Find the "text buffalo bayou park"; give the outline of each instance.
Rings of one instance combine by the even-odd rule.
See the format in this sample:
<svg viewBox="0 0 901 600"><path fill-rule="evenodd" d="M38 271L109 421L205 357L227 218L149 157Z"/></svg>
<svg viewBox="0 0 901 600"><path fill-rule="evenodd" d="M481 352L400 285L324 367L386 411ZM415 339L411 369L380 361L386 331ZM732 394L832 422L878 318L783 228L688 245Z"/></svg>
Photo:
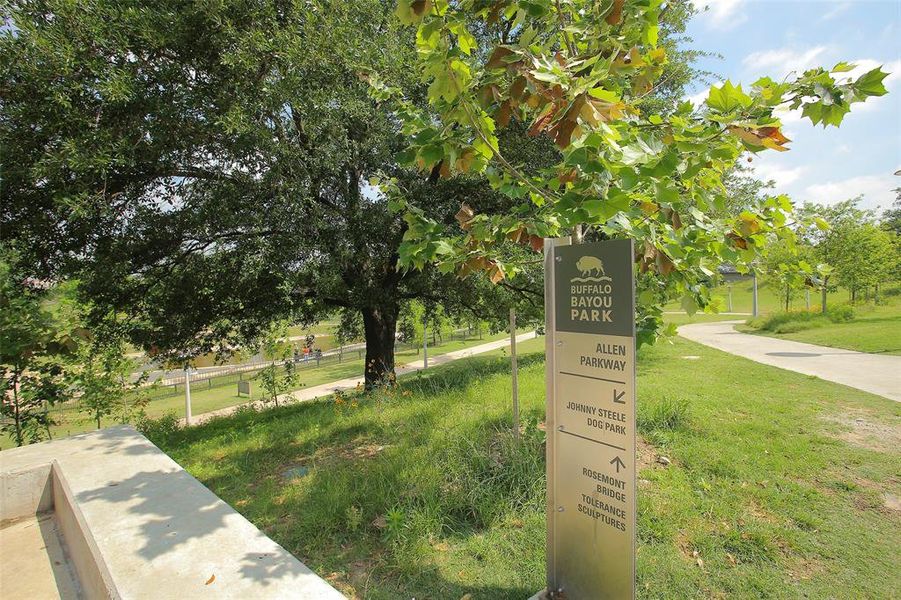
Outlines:
<svg viewBox="0 0 901 600"><path fill-rule="evenodd" d="M591 322L612 322L612 286L608 283L601 284L571 284L570 289L571 297L570 314L572 321Z"/></svg>

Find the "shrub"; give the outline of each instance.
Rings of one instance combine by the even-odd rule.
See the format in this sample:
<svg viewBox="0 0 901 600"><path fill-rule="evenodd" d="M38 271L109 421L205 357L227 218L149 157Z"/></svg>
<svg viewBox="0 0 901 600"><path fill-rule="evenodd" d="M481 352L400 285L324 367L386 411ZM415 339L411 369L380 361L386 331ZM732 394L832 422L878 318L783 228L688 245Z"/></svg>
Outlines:
<svg viewBox="0 0 901 600"><path fill-rule="evenodd" d="M825 324L825 319L821 318L816 318L814 319L798 320L790 321L777 325L773 330L774 333L781 334L793 333L814 328L819 327Z"/></svg>
<svg viewBox="0 0 901 600"><path fill-rule="evenodd" d="M835 323L844 323L852 321L856 315L853 307L849 305L840 305L829 309L827 312L829 320Z"/></svg>
<svg viewBox="0 0 901 600"><path fill-rule="evenodd" d="M175 433L181 429L180 419L174 411L165 414L160 417L155 419L147 416L142 416L137 422L136 427L140 433L147 437L150 441L159 446L171 438Z"/></svg>
<svg viewBox="0 0 901 600"><path fill-rule="evenodd" d="M827 320L822 314L813 312L803 311L791 311L789 312L779 312L749 320L748 325L754 328L775 333L791 333L821 326L825 324Z"/></svg>

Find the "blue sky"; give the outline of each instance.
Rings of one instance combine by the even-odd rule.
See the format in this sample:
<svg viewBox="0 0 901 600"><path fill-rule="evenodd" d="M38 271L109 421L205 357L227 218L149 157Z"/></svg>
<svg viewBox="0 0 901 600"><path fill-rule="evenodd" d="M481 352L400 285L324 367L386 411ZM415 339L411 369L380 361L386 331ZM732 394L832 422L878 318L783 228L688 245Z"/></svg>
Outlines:
<svg viewBox="0 0 901 600"><path fill-rule="evenodd" d="M787 137L793 140L790 152L763 152L752 162L759 178L776 181L776 192L789 194L798 204L807 200L828 205L863 193L862 208L889 208L896 195L892 188L901 187L901 177L893 175L901 165L901 0L834 2L815 0L695 0L696 7L707 8L690 23L688 33L693 39L692 47L720 54L722 58L703 59L698 66L717 74L717 80L728 79L749 84L763 74L779 79L791 72L817 66L830 67L843 60L859 64L858 74L880 65L892 74L885 81L889 94L854 106L840 129L815 127L794 113L780 114ZM693 91L692 101L703 102L707 93L700 86Z"/></svg>

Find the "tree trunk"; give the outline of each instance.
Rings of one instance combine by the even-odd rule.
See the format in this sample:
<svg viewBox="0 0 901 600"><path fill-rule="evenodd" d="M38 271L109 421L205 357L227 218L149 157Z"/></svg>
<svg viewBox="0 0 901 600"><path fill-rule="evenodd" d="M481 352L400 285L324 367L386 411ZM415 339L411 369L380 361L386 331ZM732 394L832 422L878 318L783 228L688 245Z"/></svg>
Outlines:
<svg viewBox="0 0 901 600"><path fill-rule="evenodd" d="M370 389L394 377L394 355L396 326L399 309L397 305L390 305L366 307L362 310L366 345L366 356L364 372L365 389Z"/></svg>

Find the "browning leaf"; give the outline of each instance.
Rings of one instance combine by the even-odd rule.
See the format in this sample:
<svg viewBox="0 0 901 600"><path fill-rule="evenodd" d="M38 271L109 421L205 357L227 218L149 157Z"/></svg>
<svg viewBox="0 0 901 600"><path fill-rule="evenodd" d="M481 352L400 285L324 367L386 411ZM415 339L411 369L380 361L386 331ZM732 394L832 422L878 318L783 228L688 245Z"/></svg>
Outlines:
<svg viewBox="0 0 901 600"><path fill-rule="evenodd" d="M414 0L410 5L411 10L416 16L420 17L424 15L431 7L431 0Z"/></svg>
<svg viewBox="0 0 901 600"><path fill-rule="evenodd" d="M576 179L578 174L577 170L574 168L572 169L564 170L558 174L557 178L561 184L569 183Z"/></svg>
<svg viewBox="0 0 901 600"><path fill-rule="evenodd" d="M457 160L455 164L456 169L460 172L467 173L470 169L475 156L474 150L470 149L466 149Z"/></svg>
<svg viewBox="0 0 901 600"><path fill-rule="evenodd" d="M489 276L492 283L495 284L499 283L500 281L504 279L504 275L503 271L499 268L497 264L491 263L491 267L489 271Z"/></svg>
<svg viewBox="0 0 901 600"><path fill-rule="evenodd" d="M510 98L521 99L525 90L527 83L526 77L519 76L510 87Z"/></svg>
<svg viewBox="0 0 901 600"><path fill-rule="evenodd" d="M747 240L732 231L725 236L732 241L733 245L741 249L748 249L748 244Z"/></svg>
<svg viewBox="0 0 901 600"><path fill-rule="evenodd" d="M495 121L499 127L504 128L509 124L512 115L512 111L509 99L508 100L501 104L495 115Z"/></svg>
<svg viewBox="0 0 901 600"><path fill-rule="evenodd" d="M455 218L463 230L468 230L471 226L470 222L474 216L474 211L467 203L463 203L458 211L455 215Z"/></svg>
<svg viewBox="0 0 901 600"><path fill-rule="evenodd" d="M610 11L607 15L605 19L606 22L611 25L616 25L621 21L624 2L624 0L614 0L613 4Z"/></svg>
<svg viewBox="0 0 901 600"><path fill-rule="evenodd" d="M508 63L504 62L504 58L513 54L513 51L508 48L501 46L495 48L485 66L490 69L494 69L506 67Z"/></svg>
<svg viewBox="0 0 901 600"><path fill-rule="evenodd" d="M665 276L669 275L674 269L675 271L675 266L671 259L663 252L658 252L656 258L656 264L658 272Z"/></svg>
<svg viewBox="0 0 901 600"><path fill-rule="evenodd" d="M572 134L576 128L577 122L568 120L562 119L549 130L549 134L553 137L558 148L563 149L567 148L571 143Z"/></svg>
<svg viewBox="0 0 901 600"><path fill-rule="evenodd" d="M514 242L518 243L522 240L525 235L527 240L527 231L523 226L518 229L508 233L506 237L510 240Z"/></svg>
<svg viewBox="0 0 901 600"><path fill-rule="evenodd" d="M544 112L539 115L528 130L528 135L534 137L541 133L549 125L557 111L557 105L550 105Z"/></svg>

